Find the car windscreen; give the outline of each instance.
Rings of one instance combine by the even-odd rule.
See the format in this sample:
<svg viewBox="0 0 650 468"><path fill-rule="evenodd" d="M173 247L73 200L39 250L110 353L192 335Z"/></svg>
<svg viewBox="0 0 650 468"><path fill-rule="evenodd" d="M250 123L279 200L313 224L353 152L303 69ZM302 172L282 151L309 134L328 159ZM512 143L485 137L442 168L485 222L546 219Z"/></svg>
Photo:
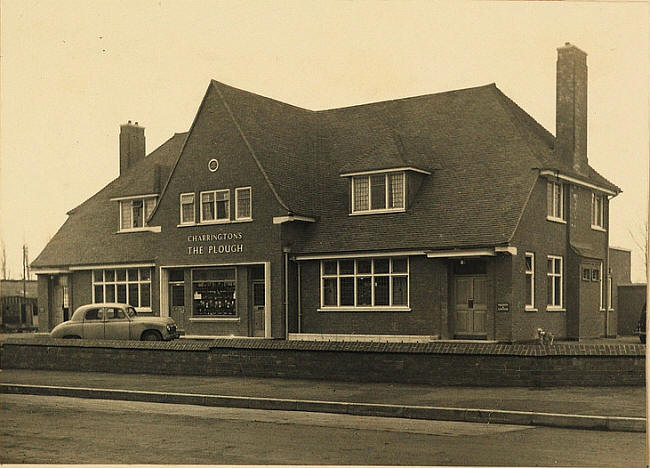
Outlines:
<svg viewBox="0 0 650 468"><path fill-rule="evenodd" d="M129 317L133 317L137 315L136 310L132 307L128 307L126 310L126 312Z"/></svg>

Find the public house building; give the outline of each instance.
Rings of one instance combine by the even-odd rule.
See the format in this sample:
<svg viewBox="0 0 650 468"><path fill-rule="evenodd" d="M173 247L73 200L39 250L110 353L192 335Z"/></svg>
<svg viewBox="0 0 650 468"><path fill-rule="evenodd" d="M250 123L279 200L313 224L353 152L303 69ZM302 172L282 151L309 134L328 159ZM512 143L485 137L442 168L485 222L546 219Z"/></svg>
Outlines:
<svg viewBox="0 0 650 468"><path fill-rule="evenodd" d="M209 85L188 133L178 133L146 156L144 129L135 122L120 126L119 177L69 213L66 221L31 266L38 275L41 330L51 329L84 303L119 301L133 305L140 314L171 316L187 336L238 336L317 340L402 340L473 339L511 342L535 339L539 328L561 338L577 339L615 334L615 312L609 306L608 257L609 200L621 191L587 164L587 54L569 43L558 49L555 137L492 84L466 89L321 111L300 108L213 81Z"/></svg>

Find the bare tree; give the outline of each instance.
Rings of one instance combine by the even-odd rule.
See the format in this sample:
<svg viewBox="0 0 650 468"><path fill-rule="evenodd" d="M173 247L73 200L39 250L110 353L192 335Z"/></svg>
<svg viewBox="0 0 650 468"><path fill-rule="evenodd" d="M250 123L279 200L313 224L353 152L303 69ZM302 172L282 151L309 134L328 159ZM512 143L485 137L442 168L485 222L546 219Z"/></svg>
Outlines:
<svg viewBox="0 0 650 468"><path fill-rule="evenodd" d="M646 276L646 280L647 282L648 260L648 224L647 219L643 225L639 225L635 233L631 228L628 231L632 240L637 247L641 250L643 256L644 264L644 276Z"/></svg>
<svg viewBox="0 0 650 468"><path fill-rule="evenodd" d="M0 269L1 279L5 280L8 279L7 262L5 245L3 240L0 240L1 247L0 260Z"/></svg>

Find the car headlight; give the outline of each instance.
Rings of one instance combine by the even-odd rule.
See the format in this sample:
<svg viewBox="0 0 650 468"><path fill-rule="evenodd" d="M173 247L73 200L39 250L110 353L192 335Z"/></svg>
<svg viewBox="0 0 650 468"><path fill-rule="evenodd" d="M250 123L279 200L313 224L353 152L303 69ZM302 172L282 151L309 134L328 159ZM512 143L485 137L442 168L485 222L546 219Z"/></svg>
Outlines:
<svg viewBox="0 0 650 468"><path fill-rule="evenodd" d="M173 328L173 326L169 324L165 326L167 327L166 328L168 332L171 332Z"/></svg>

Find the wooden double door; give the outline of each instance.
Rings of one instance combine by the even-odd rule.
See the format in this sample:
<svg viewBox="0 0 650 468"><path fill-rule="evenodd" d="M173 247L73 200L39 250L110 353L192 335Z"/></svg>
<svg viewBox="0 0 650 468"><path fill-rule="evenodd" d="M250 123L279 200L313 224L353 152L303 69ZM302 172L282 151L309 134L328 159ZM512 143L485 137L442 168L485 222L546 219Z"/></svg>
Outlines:
<svg viewBox="0 0 650 468"><path fill-rule="evenodd" d="M485 338L487 334L487 279L486 275L478 275L474 276L457 276L455 282L455 336L465 336L470 337Z"/></svg>

